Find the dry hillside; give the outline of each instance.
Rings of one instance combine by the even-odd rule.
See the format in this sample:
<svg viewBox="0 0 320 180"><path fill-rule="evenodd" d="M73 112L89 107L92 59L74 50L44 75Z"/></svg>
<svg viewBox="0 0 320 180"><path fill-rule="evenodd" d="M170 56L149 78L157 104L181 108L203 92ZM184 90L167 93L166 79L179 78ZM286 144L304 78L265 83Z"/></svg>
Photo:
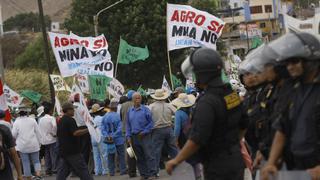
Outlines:
<svg viewBox="0 0 320 180"><path fill-rule="evenodd" d="M38 7L37 0L0 0L0 4L2 5L2 9L3 19L4 20L8 19L10 17L20 13L33 12L38 12ZM53 22L54 21L63 22L63 21L68 15L71 8L71 6L72 0L43 0L44 13L50 16Z"/></svg>

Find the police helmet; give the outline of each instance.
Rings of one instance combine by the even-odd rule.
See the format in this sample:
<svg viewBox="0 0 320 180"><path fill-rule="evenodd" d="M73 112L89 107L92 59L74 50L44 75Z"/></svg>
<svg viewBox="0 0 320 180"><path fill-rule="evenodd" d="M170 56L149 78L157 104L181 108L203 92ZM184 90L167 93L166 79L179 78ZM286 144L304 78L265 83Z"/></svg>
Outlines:
<svg viewBox="0 0 320 180"><path fill-rule="evenodd" d="M266 46L268 47L264 49L262 55L268 58L276 60L277 62L281 62L294 58L298 58L302 60L312 61L314 60L318 60L320 57L320 43L318 39L313 35L309 33L303 32L301 33L289 33L273 41Z"/></svg>
<svg viewBox="0 0 320 180"><path fill-rule="evenodd" d="M211 80L221 76L221 72L224 67L224 64L218 52L212 49L206 48L199 48L191 53L191 55L182 63L181 68L182 72L186 78L187 77L189 76L193 73L195 74L197 82L202 84L206 84L207 83Z"/></svg>

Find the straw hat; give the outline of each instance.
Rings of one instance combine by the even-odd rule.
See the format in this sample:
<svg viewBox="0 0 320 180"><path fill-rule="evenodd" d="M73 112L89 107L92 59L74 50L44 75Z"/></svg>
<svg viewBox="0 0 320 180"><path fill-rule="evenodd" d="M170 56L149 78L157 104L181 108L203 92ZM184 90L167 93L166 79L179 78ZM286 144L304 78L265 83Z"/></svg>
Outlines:
<svg viewBox="0 0 320 180"><path fill-rule="evenodd" d="M135 153L132 147L128 147L126 150L130 158L135 158L137 160L136 154Z"/></svg>
<svg viewBox="0 0 320 180"><path fill-rule="evenodd" d="M104 107L100 107L100 105L98 104L93 104L90 111L88 112L91 113L96 113L102 110L103 108L104 110Z"/></svg>
<svg viewBox="0 0 320 180"><path fill-rule="evenodd" d="M180 93L178 97L179 98L174 99L172 102L173 105L179 108L186 107L191 107L195 102L196 98L192 94L188 95L185 93Z"/></svg>
<svg viewBox="0 0 320 180"><path fill-rule="evenodd" d="M163 100L167 99L170 95L168 92L163 89L157 89L153 95L151 95L152 98L156 100Z"/></svg>
<svg viewBox="0 0 320 180"><path fill-rule="evenodd" d="M37 108L37 117L40 117L44 112L44 106L41 106Z"/></svg>

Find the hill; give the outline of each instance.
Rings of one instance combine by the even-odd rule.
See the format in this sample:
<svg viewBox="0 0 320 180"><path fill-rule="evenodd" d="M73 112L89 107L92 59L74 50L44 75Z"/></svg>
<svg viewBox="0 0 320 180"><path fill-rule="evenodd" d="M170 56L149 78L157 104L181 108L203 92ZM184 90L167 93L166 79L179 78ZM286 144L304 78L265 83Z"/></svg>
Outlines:
<svg viewBox="0 0 320 180"><path fill-rule="evenodd" d="M2 5L2 13L3 21L17 14L21 13L34 12L38 12L38 7L37 0L0 0L0 4ZM71 9L71 6L72 0L43 0L43 4L44 12L45 14L50 16L53 22L54 21L63 22L64 19L68 16Z"/></svg>

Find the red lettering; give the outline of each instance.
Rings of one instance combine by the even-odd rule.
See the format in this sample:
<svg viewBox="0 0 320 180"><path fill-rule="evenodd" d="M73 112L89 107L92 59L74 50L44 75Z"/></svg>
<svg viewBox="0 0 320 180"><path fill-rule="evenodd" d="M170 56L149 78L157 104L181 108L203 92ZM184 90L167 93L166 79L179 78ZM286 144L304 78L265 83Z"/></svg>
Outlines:
<svg viewBox="0 0 320 180"><path fill-rule="evenodd" d="M102 47L103 47L103 40L99 39L101 40L97 40L94 42L94 46L93 49L98 49Z"/></svg>
<svg viewBox="0 0 320 180"><path fill-rule="evenodd" d="M55 37L55 43L54 44L55 48L58 47L60 47L59 38L57 37Z"/></svg>
<svg viewBox="0 0 320 180"><path fill-rule="evenodd" d="M172 16L171 21L175 21L179 22L179 11L177 10L175 10Z"/></svg>
<svg viewBox="0 0 320 180"><path fill-rule="evenodd" d="M212 21L210 22L211 26L208 26L208 29L215 32L217 31L217 26L218 28L219 24L217 21Z"/></svg>
<svg viewBox="0 0 320 180"><path fill-rule="evenodd" d="M223 29L224 25L222 25L224 24L220 25L217 31L217 34L220 34L221 30Z"/></svg>
<svg viewBox="0 0 320 180"><path fill-rule="evenodd" d="M186 16L187 12L185 11L181 11L181 17L180 18L181 22L185 22L186 20Z"/></svg>
<svg viewBox="0 0 320 180"><path fill-rule="evenodd" d="M69 44L69 40L66 38L61 38L61 45L64 46L68 46Z"/></svg>
<svg viewBox="0 0 320 180"><path fill-rule="evenodd" d="M89 45L89 42L87 40L83 40L79 43L82 45L86 47L90 46Z"/></svg>
<svg viewBox="0 0 320 180"><path fill-rule="evenodd" d="M195 24L199 26L202 26L206 19L206 17L202 15L198 15L198 17L197 15L194 21Z"/></svg>
<svg viewBox="0 0 320 180"><path fill-rule="evenodd" d="M189 11L186 16L188 17L186 17L186 21L187 23L189 18L189 22L192 23L194 18L196 15L197 14L191 11Z"/></svg>
<svg viewBox="0 0 320 180"><path fill-rule="evenodd" d="M80 44L78 40L76 39L70 39L70 44L72 45L76 44Z"/></svg>

